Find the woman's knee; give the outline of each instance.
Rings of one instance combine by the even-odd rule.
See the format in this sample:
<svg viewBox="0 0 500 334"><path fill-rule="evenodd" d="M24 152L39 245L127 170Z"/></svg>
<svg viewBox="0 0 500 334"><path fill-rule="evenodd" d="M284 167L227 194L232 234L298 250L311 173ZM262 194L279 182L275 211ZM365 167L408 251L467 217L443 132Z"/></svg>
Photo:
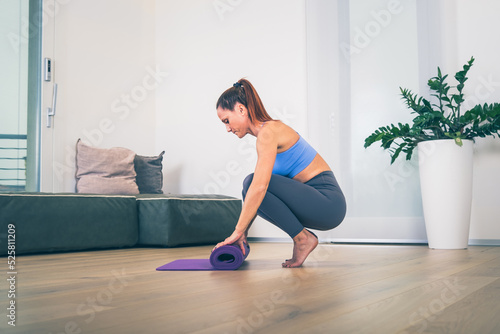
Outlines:
<svg viewBox="0 0 500 334"><path fill-rule="evenodd" d="M254 173L251 173L244 179L243 184L243 188L242 192L243 198L244 199L248 190L253 179Z"/></svg>

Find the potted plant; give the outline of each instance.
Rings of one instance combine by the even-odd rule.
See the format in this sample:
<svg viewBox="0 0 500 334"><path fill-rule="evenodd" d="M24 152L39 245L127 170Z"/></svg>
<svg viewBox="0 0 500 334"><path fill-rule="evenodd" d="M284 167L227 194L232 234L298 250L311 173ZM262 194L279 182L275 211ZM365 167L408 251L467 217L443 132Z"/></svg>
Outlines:
<svg viewBox="0 0 500 334"><path fill-rule="evenodd" d="M473 56L454 77L459 84L450 87L446 82L448 75L443 75L438 67L437 76L427 80L435 104L407 89L400 88L402 98L409 109L416 115L411 124L399 124L380 127L365 139L365 149L379 140L383 149L388 150L391 156L391 165L402 153L406 153L406 159L410 160L415 149L418 151L420 180L425 224L430 248L451 249L462 249L468 246L472 192L473 141L476 137L500 136L500 103L477 105L464 112L461 108L465 100L463 91L468 72L474 61ZM454 94L449 90L453 88Z"/></svg>

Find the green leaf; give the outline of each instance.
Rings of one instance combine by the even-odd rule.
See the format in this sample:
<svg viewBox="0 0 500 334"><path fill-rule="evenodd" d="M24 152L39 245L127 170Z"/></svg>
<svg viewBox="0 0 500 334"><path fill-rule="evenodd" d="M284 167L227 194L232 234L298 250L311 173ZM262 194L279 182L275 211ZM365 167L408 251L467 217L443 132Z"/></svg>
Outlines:
<svg viewBox="0 0 500 334"><path fill-rule="evenodd" d="M417 113L411 125L400 123L380 127L367 137L364 144L365 149L376 142L380 142L380 146L391 154L391 165L404 151L407 160L411 159L414 150L419 142L428 140L445 139L453 139L457 145L462 146L464 139L472 139L476 137L496 136L500 137L500 103L477 105L461 114L460 108L465 100L463 90L468 79L467 74L474 62L474 58L472 57L464 66L462 70L457 72L454 77L458 82L456 87L449 86L446 82L448 75L443 75L439 66L437 76L430 78L427 83L431 91L432 101L427 100L410 90L399 87L401 96L411 113ZM455 93L451 92L452 87Z"/></svg>

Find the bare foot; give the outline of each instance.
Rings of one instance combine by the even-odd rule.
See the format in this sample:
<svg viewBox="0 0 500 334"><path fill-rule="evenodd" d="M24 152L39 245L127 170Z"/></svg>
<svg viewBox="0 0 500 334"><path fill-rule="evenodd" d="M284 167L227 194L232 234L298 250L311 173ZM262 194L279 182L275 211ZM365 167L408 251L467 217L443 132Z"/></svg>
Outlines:
<svg viewBox="0 0 500 334"><path fill-rule="evenodd" d="M306 259L309 254L315 249L318 244L318 240L316 236L309 231L304 228L297 236L293 238L294 242L293 254L292 258L282 263L282 267L287 268L291 268L300 267Z"/></svg>

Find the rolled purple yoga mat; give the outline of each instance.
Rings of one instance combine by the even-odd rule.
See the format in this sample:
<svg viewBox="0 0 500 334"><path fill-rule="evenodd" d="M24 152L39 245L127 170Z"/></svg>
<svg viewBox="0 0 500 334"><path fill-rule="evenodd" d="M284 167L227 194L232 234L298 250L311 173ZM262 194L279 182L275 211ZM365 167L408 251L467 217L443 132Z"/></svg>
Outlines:
<svg viewBox="0 0 500 334"><path fill-rule="evenodd" d="M235 270L239 268L247 257L250 251L249 245L245 243L245 256L239 247L234 245L226 245L218 248L212 252L209 259L180 259L166 264L155 269L159 271L182 271L205 270Z"/></svg>

